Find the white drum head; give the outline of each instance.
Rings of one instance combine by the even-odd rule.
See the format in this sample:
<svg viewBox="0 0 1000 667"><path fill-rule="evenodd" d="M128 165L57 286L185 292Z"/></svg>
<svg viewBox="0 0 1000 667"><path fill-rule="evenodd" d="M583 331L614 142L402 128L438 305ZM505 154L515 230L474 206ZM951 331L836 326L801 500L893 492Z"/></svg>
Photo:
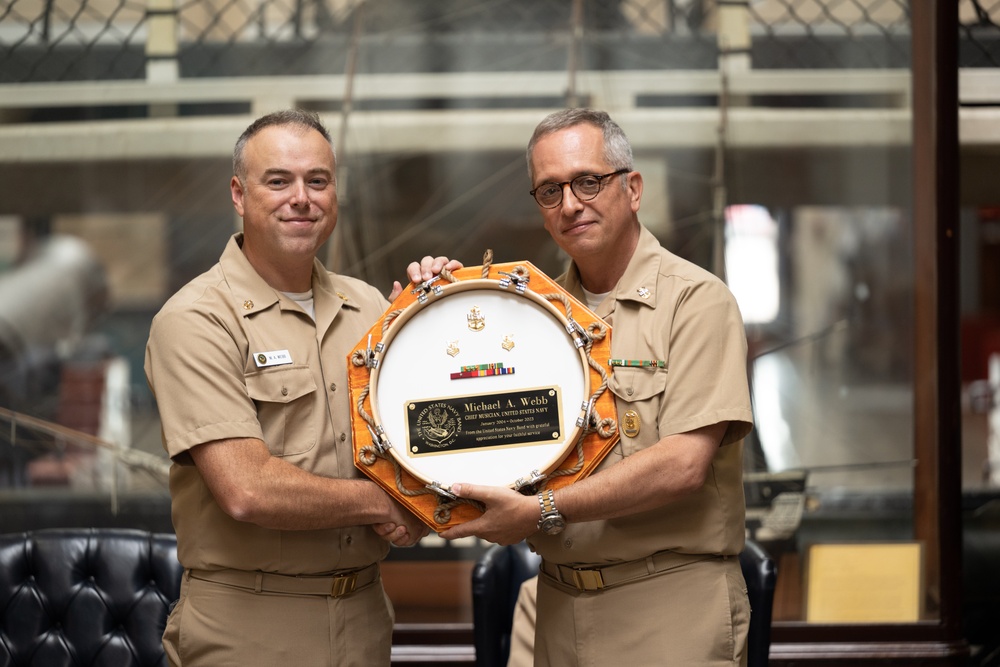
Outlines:
<svg viewBox="0 0 1000 667"><path fill-rule="evenodd" d="M419 480L446 488L457 482L505 486L530 477L535 470L544 475L557 467L580 437L579 419L583 416L590 391L586 356L566 330L566 317L547 300L529 291L522 295L488 280L470 280L446 286L442 293L425 304L414 303L405 310L390 325L370 383L372 416L391 445L390 454L404 470Z"/></svg>

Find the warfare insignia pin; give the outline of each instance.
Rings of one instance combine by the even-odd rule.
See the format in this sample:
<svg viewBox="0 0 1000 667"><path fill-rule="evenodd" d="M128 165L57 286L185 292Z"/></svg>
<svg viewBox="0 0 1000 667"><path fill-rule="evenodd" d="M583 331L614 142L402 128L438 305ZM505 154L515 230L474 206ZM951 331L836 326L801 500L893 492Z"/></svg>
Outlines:
<svg viewBox="0 0 1000 667"><path fill-rule="evenodd" d="M641 421L638 413L634 410L629 410L624 413L622 424L622 429L625 435L631 438L635 437L639 434L641 427Z"/></svg>

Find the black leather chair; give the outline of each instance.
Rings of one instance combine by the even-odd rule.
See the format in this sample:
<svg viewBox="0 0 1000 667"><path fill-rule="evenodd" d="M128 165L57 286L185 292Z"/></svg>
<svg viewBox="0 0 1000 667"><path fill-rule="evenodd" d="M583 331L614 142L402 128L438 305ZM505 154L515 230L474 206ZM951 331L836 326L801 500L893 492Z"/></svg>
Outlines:
<svg viewBox="0 0 1000 667"><path fill-rule="evenodd" d="M501 667L506 665L509 654L513 616L521 583L538 573L540 557L529 550L524 542L506 547L495 545L487 550L476 563L472 573L473 625L474 643L477 667Z"/></svg>
<svg viewBox="0 0 1000 667"><path fill-rule="evenodd" d="M538 573L539 557L530 551L524 542L506 547L492 546L477 562L472 575L474 642L477 667L500 667L506 665L509 655L513 615L521 583ZM768 665L772 611L777 572L773 561L758 543L748 540L740 558L752 611L748 640L748 667L762 667Z"/></svg>
<svg viewBox="0 0 1000 667"><path fill-rule="evenodd" d="M747 540L743 551L740 555L740 561L751 607L751 619L748 636L748 667L764 667L768 665L769 657L773 602L777 576L777 569L773 560L759 544L751 540Z"/></svg>
<svg viewBox="0 0 1000 667"><path fill-rule="evenodd" d="M962 553L963 603L962 607L963 633L972 650L969 667L1000 667L1000 573L996 564L1000 561L1000 499L993 499L963 513L963 549Z"/></svg>
<svg viewBox="0 0 1000 667"><path fill-rule="evenodd" d="M142 667L167 664L160 640L171 603L178 598L182 569L177 560L175 536L128 529L50 529L0 536L0 667L15 666L54 667Z"/></svg>

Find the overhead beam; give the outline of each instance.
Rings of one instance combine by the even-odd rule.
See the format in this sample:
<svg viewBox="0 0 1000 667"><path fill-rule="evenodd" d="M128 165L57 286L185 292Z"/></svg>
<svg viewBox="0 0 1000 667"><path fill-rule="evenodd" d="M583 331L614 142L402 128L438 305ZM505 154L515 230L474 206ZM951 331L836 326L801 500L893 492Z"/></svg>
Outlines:
<svg viewBox="0 0 1000 667"><path fill-rule="evenodd" d="M154 117L119 120L46 123L0 123L0 163L25 163L218 157L228 155L237 135L262 111L296 105L339 102L345 89L343 75L268 78L189 79L172 82L125 81L45 83L0 85L0 110L17 119L22 110L43 108L226 103L246 103L248 114L217 116ZM354 83L355 100L425 100L518 99L526 106L515 109L474 108L397 111L354 110L347 135L348 149L370 153L520 150L533 127L561 99L566 81L563 72L466 72L430 74L372 74L358 76ZM729 112L728 148L763 148L890 146L909 145L911 125L909 114L910 80L908 70L755 70L734 73L727 82L730 96L879 96L880 108L800 108L735 107ZM583 72L578 77L579 93L589 105L609 109L626 129L638 149L709 148L716 144L718 116L715 106L653 106L652 98L715 96L721 84L716 70ZM995 149L1000 147L1000 106L982 106L1000 102L1000 72L962 70L959 83L963 107L960 114L961 145ZM324 117L335 137L339 133L340 115L332 111Z"/></svg>
<svg viewBox="0 0 1000 667"><path fill-rule="evenodd" d="M250 115L241 115L10 125L0 125L0 154L3 162L60 162L215 157L229 155L236 138L254 118ZM382 153L427 153L476 150L489 151L522 150L533 127L552 109L508 111L453 110L449 111L354 112L348 132L348 148L353 152ZM840 110L821 109L789 110L750 108L732 110L729 117L728 144L731 148L752 147L884 146L908 144L910 127L906 110L862 109ZM639 109L615 111L615 116L639 150L713 147L719 115L713 108L697 109ZM339 114L325 114L323 118L334 137L338 135L340 120Z"/></svg>
<svg viewBox="0 0 1000 667"><path fill-rule="evenodd" d="M206 78L170 81L98 81L8 84L0 85L0 109L47 108L86 106L243 102L260 107L260 100L282 100L285 107L306 101L341 102L345 89L345 75L318 75L314 76ZM358 74L352 82L355 100L408 100L491 98L501 99L560 98L565 94L566 76L563 72L473 72L381 74ZM900 107L908 107L909 70L751 70L730 74L727 84L732 95L897 95ZM714 70L658 70L616 71L581 71L577 75L577 96L595 106L634 107L642 96L715 96L720 90L720 74Z"/></svg>

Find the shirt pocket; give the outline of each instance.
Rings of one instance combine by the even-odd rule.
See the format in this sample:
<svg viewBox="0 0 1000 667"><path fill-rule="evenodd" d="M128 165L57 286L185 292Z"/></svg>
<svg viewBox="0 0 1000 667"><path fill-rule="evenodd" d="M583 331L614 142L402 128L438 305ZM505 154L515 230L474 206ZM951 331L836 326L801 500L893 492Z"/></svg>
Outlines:
<svg viewBox="0 0 1000 667"><path fill-rule="evenodd" d="M265 442L272 454L276 456L287 456L304 453L316 446L317 388L311 369L303 366L288 366L263 370L245 375L247 390L257 409L258 420L261 426Z"/></svg>
<svg viewBox="0 0 1000 667"><path fill-rule="evenodd" d="M665 369L651 369L616 367L611 374L608 387L616 398L619 426L624 452L626 456L638 449L648 446L659 440L658 426L661 403L664 400L667 382L667 373Z"/></svg>

